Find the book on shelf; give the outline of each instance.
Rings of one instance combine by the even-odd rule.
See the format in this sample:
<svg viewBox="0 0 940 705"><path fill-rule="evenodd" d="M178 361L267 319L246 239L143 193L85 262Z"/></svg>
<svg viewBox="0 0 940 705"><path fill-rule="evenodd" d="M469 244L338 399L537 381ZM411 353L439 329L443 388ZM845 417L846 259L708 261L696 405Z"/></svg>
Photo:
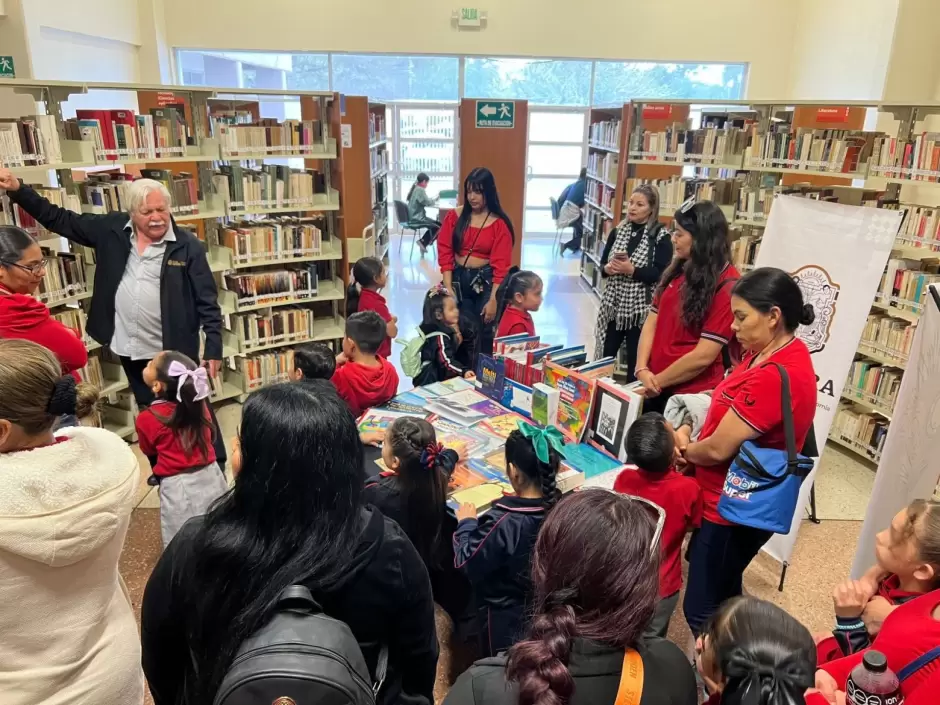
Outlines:
<svg viewBox="0 0 940 705"><path fill-rule="evenodd" d="M617 180L619 165L619 155L615 153L589 153L586 166L588 177L615 184Z"/></svg>
<svg viewBox="0 0 940 705"><path fill-rule="evenodd" d="M227 274L224 278L227 289L236 293L238 304L248 306L295 299L314 298L318 293L319 273L317 264L305 267L243 274Z"/></svg>
<svg viewBox="0 0 940 705"><path fill-rule="evenodd" d="M891 412L893 408L901 385L902 372L895 368L864 359L852 362L844 391L850 395Z"/></svg>
<svg viewBox="0 0 940 705"><path fill-rule="evenodd" d="M0 167L13 168L26 166L61 163L62 159L61 148L54 115L33 115L19 118L0 118Z"/></svg>
<svg viewBox="0 0 940 705"><path fill-rule="evenodd" d="M275 309L265 312L254 312L232 316L232 328L243 350L282 343L299 343L312 339L314 335L314 312L306 308L288 308Z"/></svg>
<svg viewBox="0 0 940 705"><path fill-rule="evenodd" d="M629 194L642 185L649 185L656 189L660 197L660 215L671 217L674 211L689 198L694 196L697 201L709 200L719 205L736 205L742 189L742 180L735 178L724 178L710 179L673 176L665 179L653 179L631 178L626 181L625 193Z"/></svg>
<svg viewBox="0 0 940 705"><path fill-rule="evenodd" d="M662 131L636 130L631 137L629 156L632 159L680 164L687 163L693 164L697 163L722 165L740 163L747 141L747 132L737 127L720 128L712 127L691 129L684 123L675 123Z"/></svg>
<svg viewBox="0 0 940 705"><path fill-rule="evenodd" d="M935 252L940 245L940 208L910 204L896 204L897 208L903 211L903 219L897 235L897 240L907 246L916 248L923 247Z"/></svg>
<svg viewBox="0 0 940 705"><path fill-rule="evenodd" d="M86 291L86 283L83 259L81 253L59 252L43 247L42 251L47 260L47 265L37 293L37 299L47 304L54 303L58 300L70 297Z"/></svg>
<svg viewBox="0 0 940 705"><path fill-rule="evenodd" d="M220 243L231 250L233 264L259 263L288 261L293 258L319 256L323 254L322 232L312 219L279 218L262 221L238 223L223 229L220 236Z"/></svg>
<svg viewBox="0 0 940 705"><path fill-rule="evenodd" d="M592 123L589 128L589 145L599 146L614 150L619 150L621 131L621 120L606 120Z"/></svg>
<svg viewBox="0 0 940 705"><path fill-rule="evenodd" d="M917 260L910 260L898 258L893 258L888 260L879 288L876 300L904 311L920 312L930 284L940 281L940 258Z"/></svg>
<svg viewBox="0 0 940 705"><path fill-rule="evenodd" d="M141 168L141 177L157 181L164 185L172 196L171 213L179 215L186 215L198 213L200 196L197 180L192 173L184 172L173 174L170 170Z"/></svg>
<svg viewBox="0 0 940 705"><path fill-rule="evenodd" d="M89 340L86 333L86 316L84 311L80 308L67 308L57 311L50 316L77 333L78 337L87 342Z"/></svg>
<svg viewBox="0 0 940 705"><path fill-rule="evenodd" d="M0 224L17 226L25 230L36 239L41 240L60 238L60 236L49 231L18 205L13 203L4 192L0 197ZM82 213L82 204L78 195L68 193L64 187L49 187L38 185L30 185L38 194L58 206L77 213Z"/></svg>
<svg viewBox="0 0 940 705"><path fill-rule="evenodd" d="M858 450L875 459L879 457L888 433L889 422L884 418L875 414L857 411L848 405L839 405L832 426L832 434L854 446Z"/></svg>
<svg viewBox="0 0 940 705"><path fill-rule="evenodd" d="M290 381L290 375L295 368L294 361L294 349L286 348L271 352L261 353L243 358L239 358L236 362L237 367L244 377L246 387L245 391L251 391L270 384Z"/></svg>
<svg viewBox="0 0 940 705"><path fill-rule="evenodd" d="M752 125L748 131L748 141L744 153L744 168L781 168L838 173L854 173L864 171L872 155L875 142L880 133L856 130L834 129L793 128L788 122L772 123L769 131L761 132L757 125Z"/></svg>
<svg viewBox="0 0 940 705"><path fill-rule="evenodd" d="M91 109L76 110L76 117L66 120L63 126L66 137L71 140L91 141L95 147L95 158L99 161L147 160L152 159L184 156L187 145L193 141L181 106L166 106L152 109L148 115L139 115L131 110L117 109L113 110Z"/></svg>
<svg viewBox="0 0 940 705"><path fill-rule="evenodd" d="M82 382L88 383L96 387L100 390L105 386L99 357L96 355L89 355L88 360L85 366L77 371Z"/></svg>
<svg viewBox="0 0 940 705"><path fill-rule="evenodd" d="M234 124L210 118L213 134L217 136L221 146L223 158L242 155L266 155L271 157L310 154L322 149L326 137L323 124L318 120L286 120L279 122L273 118L262 118L250 124Z"/></svg>
<svg viewBox="0 0 940 705"><path fill-rule="evenodd" d="M861 352L868 352L896 359L899 362L906 362L911 348L916 327L908 322L882 314L874 313L869 315L861 336L860 345Z"/></svg>
<svg viewBox="0 0 940 705"><path fill-rule="evenodd" d="M386 127L386 121L385 116L375 112L370 112L368 125L369 131L369 139L370 143L386 139L387 134Z"/></svg>
<svg viewBox="0 0 940 705"><path fill-rule="evenodd" d="M370 163L371 173L377 176L387 171L389 167L388 151L384 150L370 150Z"/></svg>
<svg viewBox="0 0 940 705"><path fill-rule="evenodd" d="M612 211L615 192L614 189L598 181L588 180L585 190L585 198L588 203L608 212Z"/></svg>
<svg viewBox="0 0 940 705"><path fill-rule="evenodd" d="M922 132L910 140L884 135L880 135L874 142L870 172L871 176L930 182L940 182L940 132Z"/></svg>
<svg viewBox="0 0 940 705"><path fill-rule="evenodd" d="M739 271L743 271L748 268L753 267L759 252L762 235L758 234L743 234L731 242L731 262Z"/></svg>
<svg viewBox="0 0 940 705"><path fill-rule="evenodd" d="M246 168L237 163L219 165L219 170L212 175L212 181L215 192L221 196L231 214L269 208L295 208L299 210L306 206L313 206L317 195L326 194L326 183L324 174L315 169L293 169L283 165L265 164L255 168Z"/></svg>

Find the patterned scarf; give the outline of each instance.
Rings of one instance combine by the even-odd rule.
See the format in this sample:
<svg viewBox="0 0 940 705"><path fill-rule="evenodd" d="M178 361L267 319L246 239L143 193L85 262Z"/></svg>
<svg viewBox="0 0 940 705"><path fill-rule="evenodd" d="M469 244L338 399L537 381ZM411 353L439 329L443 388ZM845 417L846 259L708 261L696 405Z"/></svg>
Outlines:
<svg viewBox="0 0 940 705"><path fill-rule="evenodd" d="M596 345L595 358L599 357L603 350L607 329L611 322L616 322L616 330L624 330L642 325L650 308L652 290L655 285L637 281L626 275L610 275L607 280L600 302L595 332ZM650 228L656 226L655 244L659 243L666 231L659 222L649 221L644 227L636 248L629 258L636 268L650 266L655 252L651 248ZM627 252L632 233L631 222L625 218L616 228L615 240L610 253Z"/></svg>

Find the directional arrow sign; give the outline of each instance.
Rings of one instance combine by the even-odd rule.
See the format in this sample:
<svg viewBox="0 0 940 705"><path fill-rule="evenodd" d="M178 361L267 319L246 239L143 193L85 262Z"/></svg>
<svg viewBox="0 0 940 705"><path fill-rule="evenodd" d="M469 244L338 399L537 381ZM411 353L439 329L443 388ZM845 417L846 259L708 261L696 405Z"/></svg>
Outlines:
<svg viewBox="0 0 940 705"><path fill-rule="evenodd" d="M515 104L513 101L485 100L478 100L476 103L476 128L514 128L514 123Z"/></svg>

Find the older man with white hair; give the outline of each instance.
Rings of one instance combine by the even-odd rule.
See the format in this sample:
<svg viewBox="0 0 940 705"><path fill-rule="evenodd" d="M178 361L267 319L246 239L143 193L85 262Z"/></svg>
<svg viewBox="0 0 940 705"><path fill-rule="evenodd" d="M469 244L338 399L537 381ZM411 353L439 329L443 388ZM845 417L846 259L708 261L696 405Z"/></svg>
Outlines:
<svg viewBox="0 0 940 705"><path fill-rule="evenodd" d="M217 371L222 357L222 319L217 290L202 243L192 234L176 225L170 214L171 195L162 184L149 178L132 181L128 191L128 213L110 213L105 215L77 214L49 202L6 169L0 169L0 189L5 189L10 199L49 230L83 246L94 248L97 262L92 300L86 328L90 336L119 356L139 405L146 406L153 401L153 393L143 380L142 374L149 361L162 350L177 350L198 361L200 348L199 329L205 333L204 360L212 375ZM226 456L220 437L215 443L223 461Z"/></svg>

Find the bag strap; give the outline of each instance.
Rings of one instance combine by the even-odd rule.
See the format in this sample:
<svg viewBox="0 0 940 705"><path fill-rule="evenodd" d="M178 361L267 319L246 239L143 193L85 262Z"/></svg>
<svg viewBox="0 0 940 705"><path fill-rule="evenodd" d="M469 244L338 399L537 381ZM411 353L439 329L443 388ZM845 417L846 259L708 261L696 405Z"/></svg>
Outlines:
<svg viewBox="0 0 940 705"><path fill-rule="evenodd" d="M388 663L388 649L387 645L383 644L380 650L377 661L375 677L375 682L373 685L373 695L376 700L386 678Z"/></svg>
<svg viewBox="0 0 940 705"><path fill-rule="evenodd" d="M644 670L641 656L636 650L627 648L624 653L623 665L615 705L640 705L643 690L644 678Z"/></svg>
<svg viewBox="0 0 940 705"><path fill-rule="evenodd" d="M898 672L898 678L902 683L917 672L939 658L940 658L940 646L937 646L912 661Z"/></svg>
<svg viewBox="0 0 940 705"><path fill-rule="evenodd" d="M782 391L781 395L783 424L788 458L788 466L791 471L797 467L798 461L796 446L794 424L791 405L792 403L791 397L789 376L784 367L779 363L773 362L780 374Z"/></svg>

